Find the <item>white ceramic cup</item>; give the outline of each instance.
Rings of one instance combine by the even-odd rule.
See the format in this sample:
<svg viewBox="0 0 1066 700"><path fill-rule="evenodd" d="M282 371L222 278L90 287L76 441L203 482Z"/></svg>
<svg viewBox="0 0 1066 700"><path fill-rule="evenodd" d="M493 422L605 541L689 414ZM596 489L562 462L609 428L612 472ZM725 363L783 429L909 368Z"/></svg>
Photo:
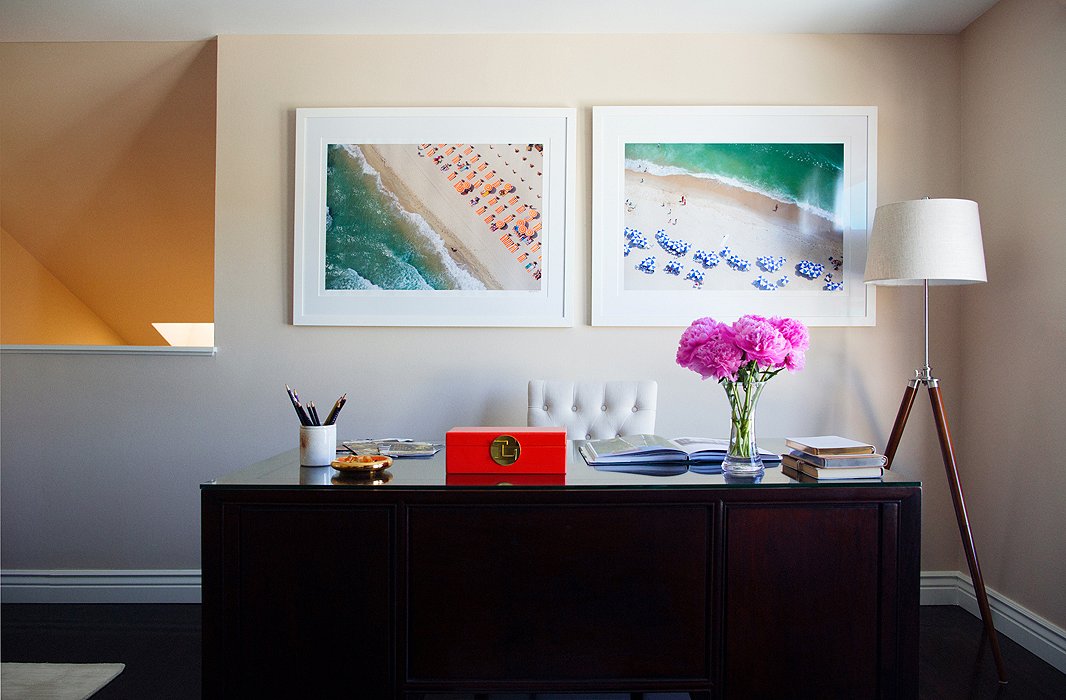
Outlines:
<svg viewBox="0 0 1066 700"><path fill-rule="evenodd" d="M299 439L300 451L300 466L313 467L329 466L336 456L336 424L320 426L301 426Z"/></svg>
<svg viewBox="0 0 1066 700"><path fill-rule="evenodd" d="M302 485L312 485L329 486L332 482L332 477L337 473L331 467L305 467L299 468L299 483Z"/></svg>

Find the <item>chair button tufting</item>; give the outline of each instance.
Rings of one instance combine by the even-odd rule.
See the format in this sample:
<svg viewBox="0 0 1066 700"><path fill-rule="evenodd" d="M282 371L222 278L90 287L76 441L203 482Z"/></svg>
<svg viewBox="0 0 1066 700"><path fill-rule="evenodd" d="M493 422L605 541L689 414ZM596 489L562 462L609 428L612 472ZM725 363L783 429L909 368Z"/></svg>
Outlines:
<svg viewBox="0 0 1066 700"><path fill-rule="evenodd" d="M601 408L602 411L607 411L607 407L606 405L602 405Z"/></svg>
<svg viewBox="0 0 1066 700"><path fill-rule="evenodd" d="M635 405L632 409L632 412L636 413L638 409Z"/></svg>
<svg viewBox="0 0 1066 700"><path fill-rule="evenodd" d="M543 406L543 410L547 411L549 406L545 405Z"/></svg>
<svg viewBox="0 0 1066 700"><path fill-rule="evenodd" d="M573 413L578 411L578 407L576 405L572 406L572 408Z"/></svg>
<svg viewBox="0 0 1066 700"><path fill-rule="evenodd" d="M591 439L591 434L586 434L585 437L586 440Z"/></svg>

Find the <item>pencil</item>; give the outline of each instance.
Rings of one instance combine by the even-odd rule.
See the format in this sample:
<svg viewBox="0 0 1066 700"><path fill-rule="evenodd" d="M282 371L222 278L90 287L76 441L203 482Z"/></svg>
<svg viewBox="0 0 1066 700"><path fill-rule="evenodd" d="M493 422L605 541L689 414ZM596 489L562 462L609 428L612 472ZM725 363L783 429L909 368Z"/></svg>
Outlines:
<svg viewBox="0 0 1066 700"><path fill-rule="evenodd" d="M309 425L310 423L304 413L303 407L302 407L294 390L293 390L286 384L285 386L287 393L301 423L301 425Z"/></svg>
<svg viewBox="0 0 1066 700"><path fill-rule="evenodd" d="M341 405L346 396L346 394L338 398L328 415L326 419L325 425L330 425L334 424Z"/></svg>
<svg viewBox="0 0 1066 700"><path fill-rule="evenodd" d="M331 425L335 423L339 415L340 411L346 403L347 397L346 393L339 398L330 414L327 418L327 425Z"/></svg>
<svg viewBox="0 0 1066 700"><path fill-rule="evenodd" d="M300 401L298 393L293 389L293 394L297 400L297 404L300 408L300 411L302 415L303 424L309 426L313 425L306 407Z"/></svg>
<svg viewBox="0 0 1066 700"><path fill-rule="evenodd" d="M310 415L312 423L312 425L317 426L321 425L318 415L317 410L313 401L310 401L308 405Z"/></svg>

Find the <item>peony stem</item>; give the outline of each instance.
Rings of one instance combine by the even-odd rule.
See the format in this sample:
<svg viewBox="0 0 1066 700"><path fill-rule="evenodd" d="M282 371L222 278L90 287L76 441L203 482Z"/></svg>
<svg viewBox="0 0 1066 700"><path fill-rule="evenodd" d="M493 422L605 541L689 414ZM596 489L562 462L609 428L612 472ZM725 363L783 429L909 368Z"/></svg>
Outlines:
<svg viewBox="0 0 1066 700"><path fill-rule="evenodd" d="M756 454L754 427L754 414L756 405L764 385L765 371L759 371L757 367L751 366L747 371L738 373L738 381L722 381L731 407L731 434L730 455L749 459Z"/></svg>

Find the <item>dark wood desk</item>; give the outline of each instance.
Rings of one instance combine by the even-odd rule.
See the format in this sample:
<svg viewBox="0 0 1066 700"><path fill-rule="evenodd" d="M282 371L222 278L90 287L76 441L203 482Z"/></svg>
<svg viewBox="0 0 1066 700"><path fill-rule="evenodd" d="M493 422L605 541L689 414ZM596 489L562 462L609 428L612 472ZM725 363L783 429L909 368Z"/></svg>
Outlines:
<svg viewBox="0 0 1066 700"><path fill-rule="evenodd" d="M293 451L202 485L204 697L426 698L510 691L687 692L694 698L911 698L917 696L920 508L920 484L891 474L875 482L797 483L771 467L759 483L729 483L722 475L655 477L595 472L578 457L569 464L566 485L463 486L446 483L443 453L430 460L397 460L387 484L341 482L330 468L300 469Z"/></svg>

